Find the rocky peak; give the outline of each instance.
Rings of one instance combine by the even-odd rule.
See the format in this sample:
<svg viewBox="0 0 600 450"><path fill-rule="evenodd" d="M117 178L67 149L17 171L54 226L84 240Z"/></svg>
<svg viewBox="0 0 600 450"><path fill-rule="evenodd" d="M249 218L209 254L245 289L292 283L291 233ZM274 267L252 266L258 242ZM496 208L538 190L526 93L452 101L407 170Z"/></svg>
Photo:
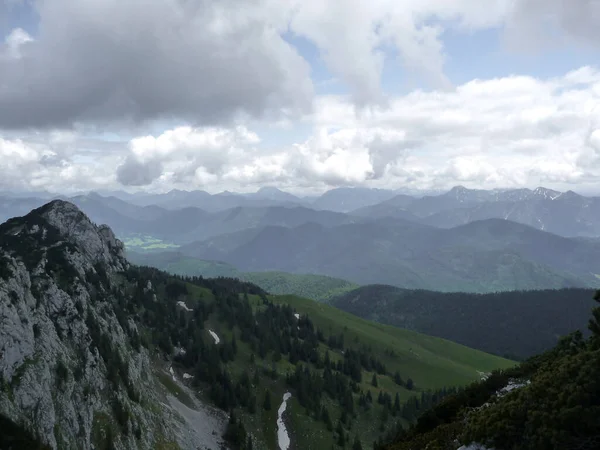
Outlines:
<svg viewBox="0 0 600 450"><path fill-rule="evenodd" d="M70 244L71 248L85 257L93 265L99 262L120 270L127 266L123 243L118 240L110 228L106 225L96 226L75 204L62 200L53 200L45 205L32 211L25 216L11 219L4 224L0 225L0 243L4 244L3 248L18 257L27 257L25 253L32 250L43 250L55 247L61 243Z"/></svg>
<svg viewBox="0 0 600 450"><path fill-rule="evenodd" d="M205 436L189 438L193 430L183 416L166 404L168 397L154 370L150 352L141 345L136 316L130 313L131 291L138 284L125 258L123 245L107 226L97 226L73 204L62 200L55 200L21 217L13 218L0 225L0 419L18 425L52 449L77 448L88 450L103 448L126 449L167 447L200 448ZM220 421L213 429L220 429Z"/></svg>
<svg viewBox="0 0 600 450"><path fill-rule="evenodd" d="M553 200L561 195L562 194L558 191L542 187L537 187L537 188L533 190L533 194L541 198Z"/></svg>

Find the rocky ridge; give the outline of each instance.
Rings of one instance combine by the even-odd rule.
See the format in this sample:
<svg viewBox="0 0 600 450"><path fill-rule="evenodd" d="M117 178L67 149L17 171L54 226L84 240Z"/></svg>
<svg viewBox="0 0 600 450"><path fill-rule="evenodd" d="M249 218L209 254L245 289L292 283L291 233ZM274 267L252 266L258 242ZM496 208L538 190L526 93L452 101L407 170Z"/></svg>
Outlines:
<svg viewBox="0 0 600 450"><path fill-rule="evenodd" d="M124 275L129 266L124 254L124 246L107 226L96 226L73 204L57 199L23 217L11 219L0 226L0 415L18 424L51 448L174 448L219 448L216 436L201 436L192 431L196 426L171 406L164 388L154 374L158 369L147 349L140 345L140 336L134 319L118 313L114 306L127 300L127 281ZM211 419L220 437L223 418L213 414ZM211 414L198 404L199 414Z"/></svg>

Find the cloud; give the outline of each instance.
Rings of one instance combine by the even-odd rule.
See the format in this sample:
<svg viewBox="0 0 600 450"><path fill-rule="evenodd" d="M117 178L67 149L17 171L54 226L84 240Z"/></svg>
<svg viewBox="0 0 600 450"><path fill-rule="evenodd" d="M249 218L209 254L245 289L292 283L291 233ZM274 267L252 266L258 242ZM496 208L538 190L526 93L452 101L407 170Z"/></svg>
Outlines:
<svg viewBox="0 0 600 450"><path fill-rule="evenodd" d="M33 42L33 39L27 32L20 28L16 28L11 31L7 36L4 43L2 51L0 51L0 58L3 58L7 60L12 59L12 60L19 59L22 55L22 47L26 46L29 43Z"/></svg>
<svg viewBox="0 0 600 450"><path fill-rule="evenodd" d="M600 43L600 3L596 0L519 0L514 3L507 20L508 36L515 48L525 46L534 48L552 46L559 44L568 44L570 40L577 40L597 49Z"/></svg>
<svg viewBox="0 0 600 450"><path fill-rule="evenodd" d="M444 69L448 57L443 38L450 31L505 30L516 48L526 48L530 42L546 41L548 34L587 43L597 48L600 38L597 0L402 0L344 0L251 0L247 1L127 0L36 0L37 28L34 39L21 29L12 30L0 51L0 129L65 128L86 122L104 126L116 122L137 123L158 119L176 120L195 126L227 126L254 118L284 122L309 112L313 96L310 61L306 61L286 39L291 33L312 42L333 76L349 89L353 103L360 108L385 105L390 100L380 85L384 65L397 60L404 71L427 81L432 89L454 89ZM8 14L10 4L21 0L4 0L0 14Z"/></svg>
<svg viewBox="0 0 600 450"><path fill-rule="evenodd" d="M197 175L200 181L223 175L224 168L231 160L235 160L239 163L249 156L249 149L241 147L259 143L259 137L242 126L233 129L215 128L194 128L185 126L166 131L157 137L147 136L135 138L129 143L130 151L123 164L117 168L117 180L124 185L139 186L148 185L160 178L172 179L178 182L192 181Z"/></svg>
<svg viewBox="0 0 600 450"><path fill-rule="evenodd" d="M277 26L283 20L270 0L254 0L241 4L232 0L190 2L182 0L164 0L153 2L141 0L40 0L36 3L39 20L37 38L22 45L26 36L22 30L13 30L5 45L10 53L18 50L19 58L0 58L0 129L69 127L78 122L105 123L120 120L144 121L149 119L174 118L202 125L228 122L241 116L276 118L309 110L312 92L308 63L282 38Z"/></svg>
<svg viewBox="0 0 600 450"><path fill-rule="evenodd" d="M48 134L32 135L25 139L11 139L0 136L0 190L35 190L46 189L52 192L73 192L86 189L99 189L103 187L116 185L114 170L116 164L113 156L90 156L83 153L77 153L71 145L79 140L74 135L67 139L65 135Z"/></svg>
<svg viewBox="0 0 600 450"><path fill-rule="evenodd" d="M542 183L571 188L576 184L594 184L600 175L600 135L594 125L600 120L600 90L600 71L585 67L559 77L543 80L525 76L517 76L468 82L451 91L415 92L391 99L387 108L373 109L359 115L351 98L330 96L318 100L313 118L314 132L309 138L289 146L268 149L261 146L258 137L247 130L172 130L156 138L143 138L132 141L131 154L141 160L158 161L166 166L162 174L171 173L169 180L194 180L195 170L200 167L207 173L215 176L209 182L228 189L245 188L267 183L290 187L359 185L396 188L402 186L418 189L447 188L460 183L476 187L536 186ZM160 183L167 180L156 175L153 182Z"/></svg>
<svg viewBox="0 0 600 450"><path fill-rule="evenodd" d="M450 83L444 73L445 56L442 35L445 30L456 28L464 30L476 30L500 25L508 13L509 2L505 0L492 0L485 2L474 0L459 0L450 2L443 0L407 0L400 2L392 0L372 0L368 2L354 0L344 1L298 1L290 25L291 31L311 41L319 48L321 55L334 75L340 77L351 89L355 103L361 106L381 102L384 95L381 89L381 76L384 65L389 58L397 56L405 69L427 77L434 87L449 87Z"/></svg>
<svg viewBox="0 0 600 450"><path fill-rule="evenodd" d="M164 132L141 135L123 143L107 143L84 134L61 132L30 134L20 138L2 137L0 143L0 170L0 187L60 190L136 187L151 191L163 191L171 189L252 190L266 184L301 192L337 186L356 185L384 188L446 189L458 184L480 188L549 186L558 189L597 190L600 166L600 70L584 67L555 78L541 79L528 76L513 76L465 83L451 90L419 91L391 98L386 108L359 109L347 96L326 96L317 99L310 122L314 128L306 138L296 138L289 144L270 145L254 130L243 126L175 127Z"/></svg>

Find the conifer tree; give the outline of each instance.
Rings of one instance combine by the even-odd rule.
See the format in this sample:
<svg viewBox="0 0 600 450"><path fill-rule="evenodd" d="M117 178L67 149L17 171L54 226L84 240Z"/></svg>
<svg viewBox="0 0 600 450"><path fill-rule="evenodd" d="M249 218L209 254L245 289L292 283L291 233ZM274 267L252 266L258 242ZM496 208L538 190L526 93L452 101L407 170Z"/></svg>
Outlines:
<svg viewBox="0 0 600 450"><path fill-rule="evenodd" d="M267 411L269 411L272 409L271 400L271 395L269 390L267 388L265 391L263 406L263 409Z"/></svg>

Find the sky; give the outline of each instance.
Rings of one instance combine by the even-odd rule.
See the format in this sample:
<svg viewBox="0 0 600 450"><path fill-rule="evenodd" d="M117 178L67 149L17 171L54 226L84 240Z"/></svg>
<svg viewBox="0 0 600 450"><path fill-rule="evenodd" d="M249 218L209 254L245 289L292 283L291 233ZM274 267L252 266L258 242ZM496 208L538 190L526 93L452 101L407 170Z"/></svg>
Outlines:
<svg viewBox="0 0 600 450"><path fill-rule="evenodd" d="M341 186L418 190L443 190L458 185L474 188L544 187L600 194L600 0L153 0L0 0L0 191L42 191L69 193L92 190L114 190L164 192L172 189L251 192L268 185L299 194L310 194Z"/></svg>

